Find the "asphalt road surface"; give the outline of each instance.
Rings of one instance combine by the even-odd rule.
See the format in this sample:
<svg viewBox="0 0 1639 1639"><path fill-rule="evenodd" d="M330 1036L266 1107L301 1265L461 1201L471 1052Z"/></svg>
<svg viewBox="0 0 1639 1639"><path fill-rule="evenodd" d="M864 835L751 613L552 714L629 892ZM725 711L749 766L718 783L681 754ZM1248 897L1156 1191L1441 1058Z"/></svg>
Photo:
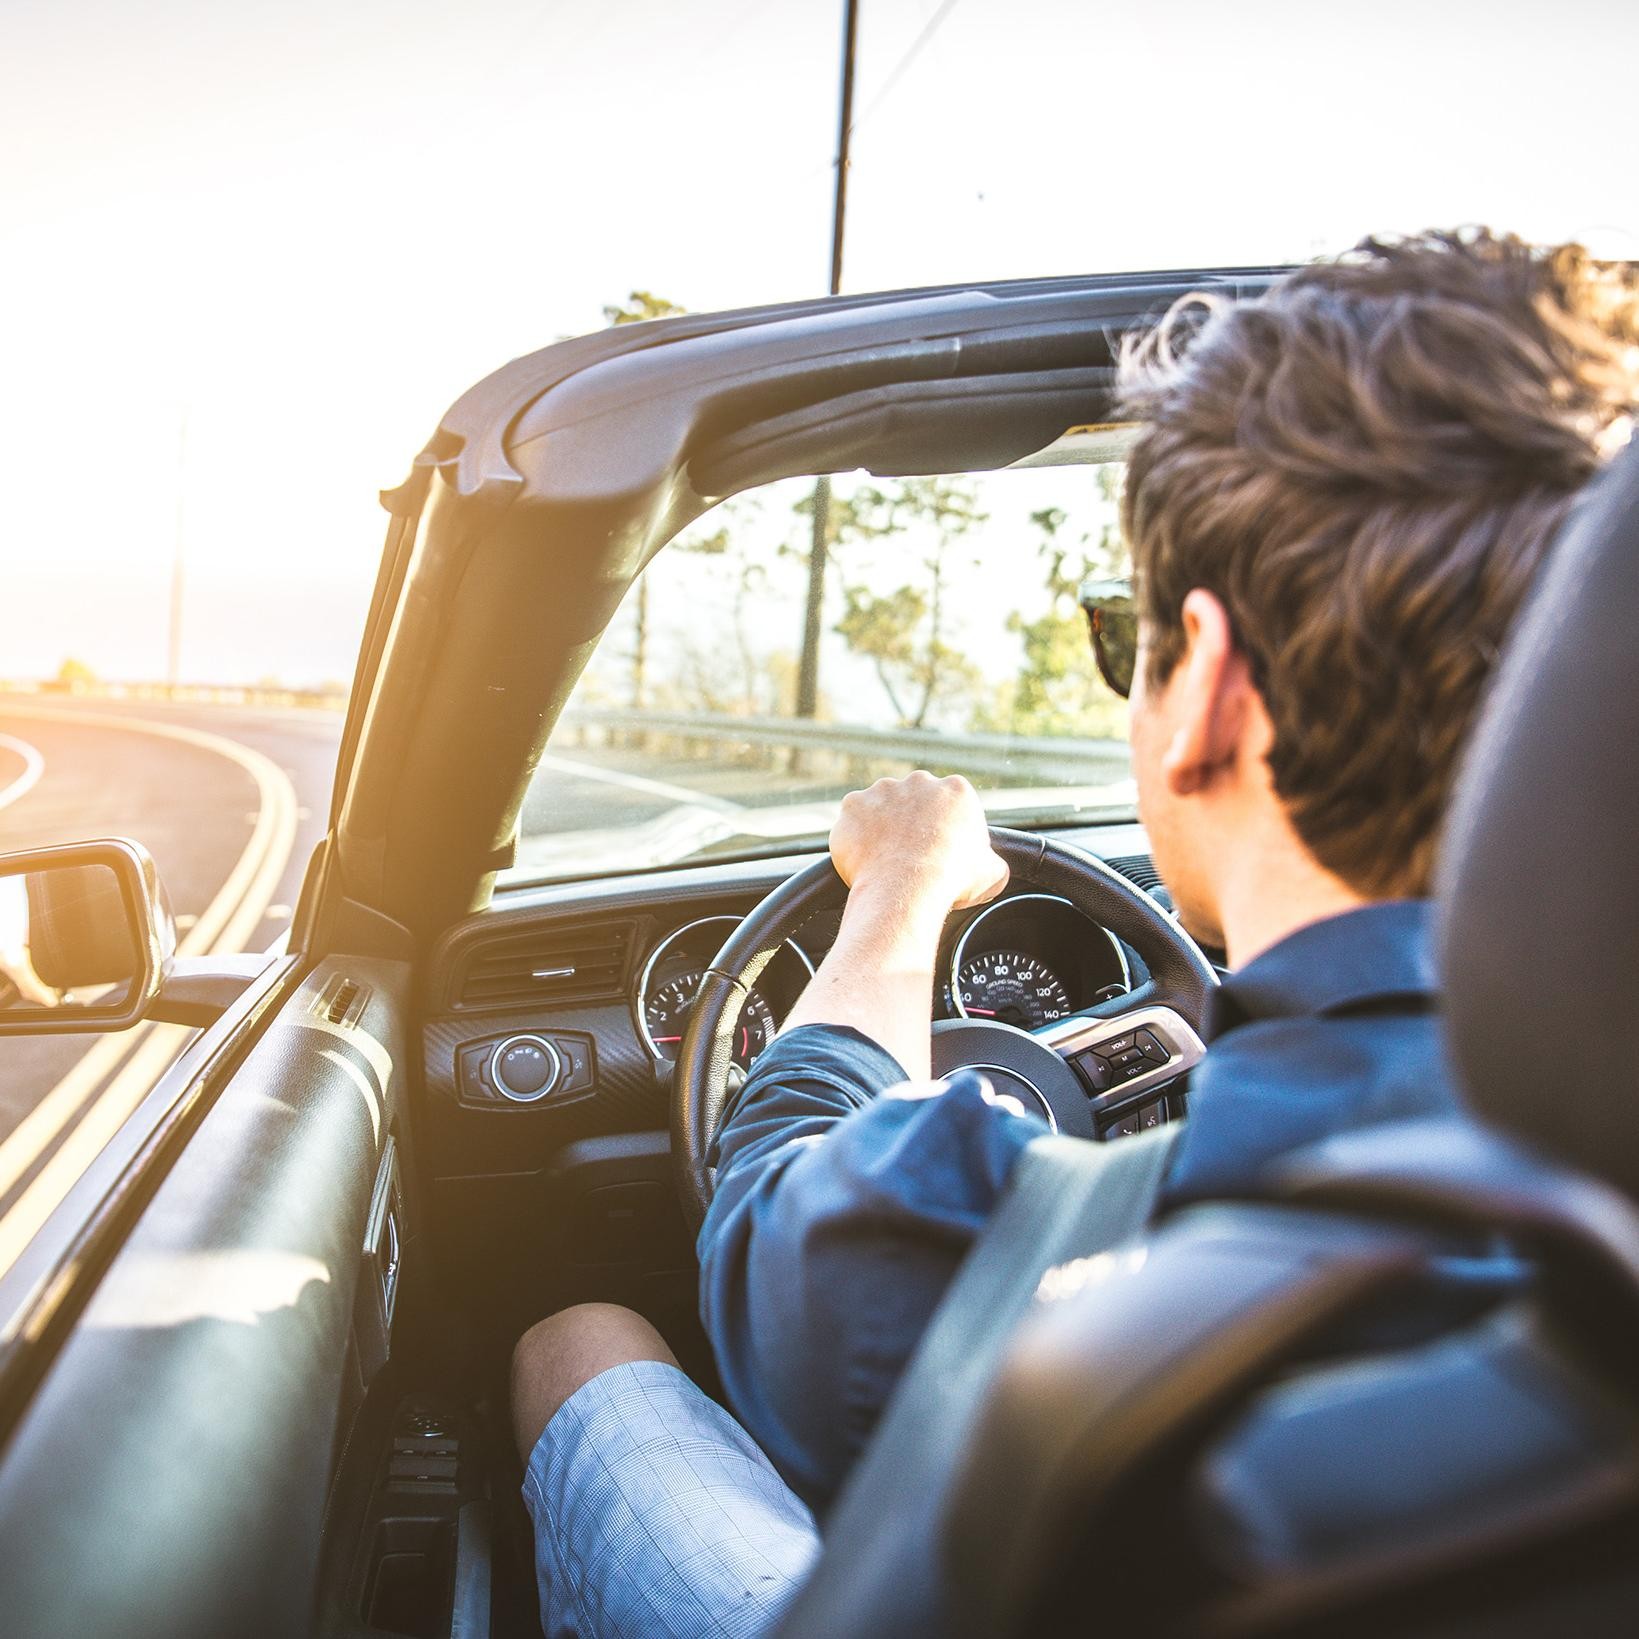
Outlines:
<svg viewBox="0 0 1639 1639"><path fill-rule="evenodd" d="M151 851L175 912L182 954L263 952L284 936L308 859L324 831L343 719L336 712L0 695L0 853L110 835L133 837ZM524 804L520 857L569 873L609 866L611 833L621 832L616 851L639 864L646 832L675 847L680 824L732 835L760 806L827 802L843 793L837 774L795 778L740 764L729 746L710 758L662 757L628 748L568 745L551 747ZM0 1260L61 1193L191 1037L183 1026L147 1025L116 1034L0 1038ZM826 828L816 808L811 828Z"/></svg>
<svg viewBox="0 0 1639 1639"><path fill-rule="evenodd" d="M180 947L192 953L266 949L284 934L307 857L323 832L341 719L328 713L234 711L144 703L0 698L0 853L110 835L132 836L152 852L176 914ZM72 1167L76 1145L135 1103L192 1035L174 1025L107 1034L0 1038L0 1219L30 1196L30 1212L49 1205Z"/></svg>
<svg viewBox="0 0 1639 1639"><path fill-rule="evenodd" d="M192 954L265 950L284 935L308 858L324 831L342 722L336 713L29 696L0 698L0 853L110 835L132 836L152 852L176 916L181 949ZM181 1027L157 1026L99 1036L31 1036L0 1039L0 1219L69 1142L88 1111L132 1107L190 1037ZM525 831L606 831L640 824L688 801L727 812L767 794L752 789L768 779L727 763L659 763L629 752L599 750L555 752L525 806Z"/></svg>

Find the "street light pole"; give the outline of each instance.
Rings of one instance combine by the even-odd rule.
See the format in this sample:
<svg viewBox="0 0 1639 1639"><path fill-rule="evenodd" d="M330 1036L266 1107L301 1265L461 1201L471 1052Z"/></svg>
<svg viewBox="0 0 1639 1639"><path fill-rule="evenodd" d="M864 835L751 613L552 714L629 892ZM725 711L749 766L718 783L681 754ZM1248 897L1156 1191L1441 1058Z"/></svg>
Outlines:
<svg viewBox="0 0 1639 1639"><path fill-rule="evenodd" d="M812 527L804 627L797 686L796 716L811 719L817 715L819 658L830 522L831 485L828 476L816 481L812 506ZM837 145L836 150L829 288L830 295L840 294L855 71L858 0L844 0L843 40Z"/></svg>
<svg viewBox="0 0 1639 1639"><path fill-rule="evenodd" d="M855 72L858 11L858 0L845 0L844 30L834 195L829 293L836 296L840 291L842 274L846 199L849 164Z"/></svg>
<svg viewBox="0 0 1639 1639"><path fill-rule="evenodd" d="M178 423L177 492L170 595L166 678L169 688L174 691L180 680L180 670L185 577L185 495L188 413L185 406Z"/></svg>

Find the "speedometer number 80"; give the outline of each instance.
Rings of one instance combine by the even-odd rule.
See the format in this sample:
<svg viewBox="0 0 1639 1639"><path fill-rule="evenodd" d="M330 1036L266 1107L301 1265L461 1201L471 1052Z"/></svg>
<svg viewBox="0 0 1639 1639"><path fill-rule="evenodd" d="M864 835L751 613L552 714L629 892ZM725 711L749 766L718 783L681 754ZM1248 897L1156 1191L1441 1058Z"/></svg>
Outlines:
<svg viewBox="0 0 1639 1639"><path fill-rule="evenodd" d="M1007 950L980 954L964 962L956 975L960 1011L970 1017L995 1019L1029 1029L1058 1020L1073 1010L1063 981L1040 961L1019 951Z"/></svg>

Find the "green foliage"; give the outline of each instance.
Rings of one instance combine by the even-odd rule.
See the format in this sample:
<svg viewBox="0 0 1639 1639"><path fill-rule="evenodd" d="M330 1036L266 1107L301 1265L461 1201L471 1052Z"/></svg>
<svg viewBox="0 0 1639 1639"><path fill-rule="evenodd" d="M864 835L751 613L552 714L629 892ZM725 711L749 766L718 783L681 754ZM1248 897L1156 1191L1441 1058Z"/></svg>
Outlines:
<svg viewBox="0 0 1639 1639"><path fill-rule="evenodd" d="M757 618L773 565L780 563L784 546L769 547L769 527L760 501L754 496L738 496L718 506L708 517L718 527L708 532L698 525L677 538L666 550L673 573L686 560L701 560L685 581L692 605L710 615L692 622L681 647L681 669L671 683L665 704L672 709L690 709L729 714L780 715L789 711L794 697L795 671L793 658L783 650L767 651L757 640Z"/></svg>
<svg viewBox="0 0 1639 1639"><path fill-rule="evenodd" d="M623 303L605 305L602 311L608 324L613 326L685 314L686 309L646 290L632 290Z"/></svg>
<svg viewBox="0 0 1639 1639"><path fill-rule="evenodd" d="M1033 620L1014 612L1008 619L1008 629L1019 636L1023 653L1018 677L981 719L983 726L1022 736L1126 737L1126 707L1100 680L1091 652L1085 617L1076 602L1076 590L1087 574L1118 575L1128 572L1116 514L1123 469L1099 467L1097 479L1108 514L1096 532L1086 530L1073 540L1065 533L1067 514L1055 507L1032 513L1031 522L1042 534L1037 553L1044 566L1049 606Z"/></svg>
<svg viewBox="0 0 1639 1639"><path fill-rule="evenodd" d="M640 576L636 594L633 648L630 657L629 703L636 709L647 703L648 679L649 610L647 582ZM646 290L632 290L623 303L605 305L603 312L609 327L682 314L685 309Z"/></svg>
<svg viewBox="0 0 1639 1639"><path fill-rule="evenodd" d="M887 487L865 486L831 501L830 535L837 548L832 557L841 579L845 611L834 629L855 652L869 659L901 727L922 728L936 709L973 695L981 673L949 640L945 598L950 575L960 561L974 566L978 559L959 550L960 540L987 520L972 489L955 478L933 477L900 480ZM908 551L908 580L884 593L873 588L864 571L880 566L889 542ZM797 507L798 512L811 510L811 499Z"/></svg>

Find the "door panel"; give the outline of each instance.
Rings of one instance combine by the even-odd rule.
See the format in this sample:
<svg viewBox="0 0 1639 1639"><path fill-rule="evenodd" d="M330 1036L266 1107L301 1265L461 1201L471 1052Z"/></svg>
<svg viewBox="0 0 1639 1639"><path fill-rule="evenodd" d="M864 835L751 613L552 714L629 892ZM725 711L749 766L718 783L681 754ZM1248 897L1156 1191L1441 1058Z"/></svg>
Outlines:
<svg viewBox="0 0 1639 1639"><path fill-rule="evenodd" d="M0 1578L11 1639L50 1635L195 1636L301 1634L311 1625L320 1534L342 1412L382 1354L367 1335L382 1302L364 1281L380 1280L381 1265L364 1257L367 1231L383 1213L377 1175L390 1138L405 1153L407 966L351 959L322 964L293 993L226 1084L141 1215L14 1430L0 1466ZM408 1222L395 1238L406 1260L416 1256Z"/></svg>

